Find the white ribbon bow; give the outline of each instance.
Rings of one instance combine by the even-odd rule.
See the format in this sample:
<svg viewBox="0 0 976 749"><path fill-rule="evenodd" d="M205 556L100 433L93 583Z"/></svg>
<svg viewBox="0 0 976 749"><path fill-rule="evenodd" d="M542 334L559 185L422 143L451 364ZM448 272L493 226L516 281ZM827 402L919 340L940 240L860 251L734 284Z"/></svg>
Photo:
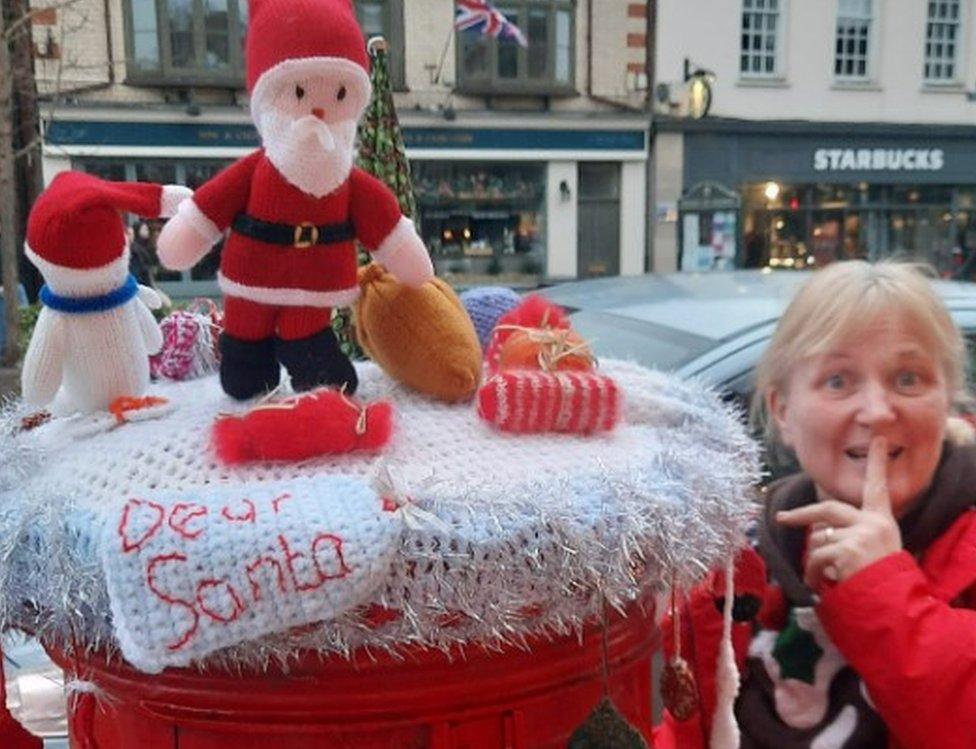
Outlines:
<svg viewBox="0 0 976 749"><path fill-rule="evenodd" d="M419 506L399 475L395 475L387 463L382 463L379 468L371 483L373 488L379 493L382 498L396 505L397 509L394 514L401 518L407 527L413 530L420 530L425 524L447 534L452 530L449 525L431 512ZM439 482L433 473L428 477L416 484L418 489L428 489Z"/></svg>

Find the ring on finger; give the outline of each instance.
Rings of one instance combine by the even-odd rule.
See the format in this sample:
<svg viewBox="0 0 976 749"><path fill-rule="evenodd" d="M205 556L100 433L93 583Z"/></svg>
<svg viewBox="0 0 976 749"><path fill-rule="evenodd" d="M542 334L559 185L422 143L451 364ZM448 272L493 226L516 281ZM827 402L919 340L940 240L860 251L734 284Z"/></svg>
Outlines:
<svg viewBox="0 0 976 749"><path fill-rule="evenodd" d="M823 530L823 536L825 543L831 543L833 539L834 531L835 529L831 526L826 526Z"/></svg>

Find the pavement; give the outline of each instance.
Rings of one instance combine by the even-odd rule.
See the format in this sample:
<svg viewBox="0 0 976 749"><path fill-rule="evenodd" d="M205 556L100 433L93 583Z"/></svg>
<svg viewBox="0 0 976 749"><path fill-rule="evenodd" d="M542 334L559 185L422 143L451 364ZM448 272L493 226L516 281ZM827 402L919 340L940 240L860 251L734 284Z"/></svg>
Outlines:
<svg viewBox="0 0 976 749"><path fill-rule="evenodd" d="M53 664L35 640L12 633L7 633L2 637L3 664L7 682L7 704L11 712L31 733L43 739L43 749L68 749L66 703L62 674L59 668Z"/></svg>
<svg viewBox="0 0 976 749"><path fill-rule="evenodd" d="M19 368L0 367L0 402L3 402L7 397L16 396L20 394L20 372Z"/></svg>

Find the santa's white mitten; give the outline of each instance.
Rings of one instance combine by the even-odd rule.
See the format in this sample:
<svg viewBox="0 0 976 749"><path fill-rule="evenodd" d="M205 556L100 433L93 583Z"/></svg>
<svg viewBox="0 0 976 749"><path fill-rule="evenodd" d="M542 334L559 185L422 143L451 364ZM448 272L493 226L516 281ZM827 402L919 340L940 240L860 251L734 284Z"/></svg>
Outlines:
<svg viewBox="0 0 976 749"><path fill-rule="evenodd" d="M381 263L403 284L413 287L419 287L434 276L433 268L429 253L417 233L411 220L403 216L394 229L373 254L374 259Z"/></svg>
<svg viewBox="0 0 976 749"><path fill-rule="evenodd" d="M174 270L185 270L195 265L222 236L222 232L196 205L190 198L180 203L177 213L163 228L157 240L157 251L160 261L166 268Z"/></svg>

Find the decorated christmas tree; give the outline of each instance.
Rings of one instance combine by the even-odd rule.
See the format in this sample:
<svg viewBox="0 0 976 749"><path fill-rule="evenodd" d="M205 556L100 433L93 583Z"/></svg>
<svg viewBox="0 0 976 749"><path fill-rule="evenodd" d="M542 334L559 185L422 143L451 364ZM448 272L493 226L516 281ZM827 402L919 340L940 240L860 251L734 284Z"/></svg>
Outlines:
<svg viewBox="0 0 976 749"><path fill-rule="evenodd" d="M357 165L385 183L397 196L401 210L406 217L413 218L416 213L416 208L409 162L406 156L403 139L394 104L389 72L386 41L381 37L373 37L368 44L372 65L373 99L360 122L358 133L359 147Z"/></svg>
<svg viewBox="0 0 976 749"><path fill-rule="evenodd" d="M368 44L371 63L372 100L359 124L357 166L384 182L396 195L402 213L409 218L415 218L416 208L409 162L406 156L403 139L394 104L389 72L386 41L381 37L372 37ZM350 310L345 308L336 311L333 321L333 326L345 354L357 358L363 358L363 353L355 340ZM369 256L360 247L359 258L361 265L369 262Z"/></svg>

